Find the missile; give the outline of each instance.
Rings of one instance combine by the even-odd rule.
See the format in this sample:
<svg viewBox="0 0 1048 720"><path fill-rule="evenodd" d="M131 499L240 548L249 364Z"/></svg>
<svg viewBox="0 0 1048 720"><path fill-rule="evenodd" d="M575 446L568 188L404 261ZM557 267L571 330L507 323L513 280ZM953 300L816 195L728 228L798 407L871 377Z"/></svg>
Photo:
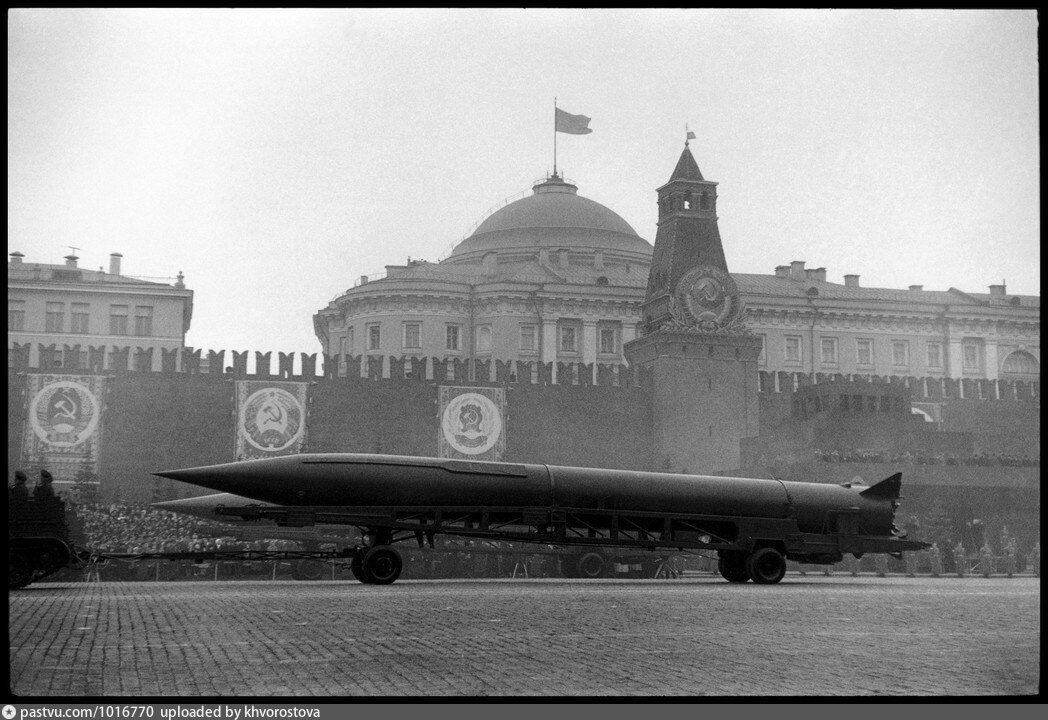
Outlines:
<svg viewBox="0 0 1048 720"><path fill-rule="evenodd" d="M311 522L355 525L367 533L371 542L353 572L364 582L392 582L399 573L399 557L389 546L414 534L417 540L436 533L531 542L654 549L664 547L713 549L721 558L721 573L731 581L777 582L785 571L785 557L808 562L835 562L846 552L856 554L923 549L927 544L900 538L893 522L901 491L900 472L870 487L846 482L842 485L762 479L403 456L348 454L304 454L160 472L156 475L256 500L242 512L244 518L269 517L304 525Z"/></svg>
<svg viewBox="0 0 1048 720"><path fill-rule="evenodd" d="M241 507L253 505L273 506L273 503L265 503L245 497L229 493L216 493L211 495L198 496L175 500L152 503L151 507L158 509L208 520L234 524L246 524L254 522L240 516L219 514L218 509L229 507Z"/></svg>
<svg viewBox="0 0 1048 720"><path fill-rule="evenodd" d="M156 475L281 506L423 507L548 508L590 509L611 512L633 512L776 518L795 518L801 532L822 532L827 511L858 507L865 533L890 536L901 485L901 473L871 487L746 478L528 464L486 462L436 458L366 454L300 454L267 459L238 462L161 472Z"/></svg>

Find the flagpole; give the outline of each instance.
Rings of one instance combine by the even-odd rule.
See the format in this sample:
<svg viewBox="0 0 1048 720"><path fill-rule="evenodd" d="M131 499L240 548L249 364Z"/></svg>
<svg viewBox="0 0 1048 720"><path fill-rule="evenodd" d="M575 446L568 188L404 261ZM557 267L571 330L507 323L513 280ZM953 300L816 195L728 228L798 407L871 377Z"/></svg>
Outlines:
<svg viewBox="0 0 1048 720"><path fill-rule="evenodd" d="M557 104L556 106L557 101L555 96L555 120L554 127L555 125L554 134L554 176L558 175L557 174L556 155L556 114Z"/></svg>

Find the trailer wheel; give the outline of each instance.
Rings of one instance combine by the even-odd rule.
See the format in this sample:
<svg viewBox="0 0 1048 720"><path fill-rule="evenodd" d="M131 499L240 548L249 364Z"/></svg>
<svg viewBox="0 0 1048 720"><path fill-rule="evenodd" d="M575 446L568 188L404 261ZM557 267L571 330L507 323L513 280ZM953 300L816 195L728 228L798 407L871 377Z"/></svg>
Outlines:
<svg viewBox="0 0 1048 720"><path fill-rule="evenodd" d="M746 569L751 579L757 584L772 584L777 583L784 577L786 569L786 562L784 557L778 550L768 547L763 547L755 550L746 560Z"/></svg>
<svg viewBox="0 0 1048 720"><path fill-rule="evenodd" d="M366 551L361 550L357 550L353 555L350 566L351 572L356 580L364 584L372 584L371 578L365 571L363 565L363 559Z"/></svg>
<svg viewBox="0 0 1048 720"><path fill-rule="evenodd" d="M32 566L24 553L16 551L9 551L9 589L20 589L30 584L32 580L33 572Z"/></svg>
<svg viewBox="0 0 1048 720"><path fill-rule="evenodd" d="M372 547L364 556L362 562L362 569L374 584L384 585L393 583L399 576L403 567L403 562L399 553L391 547L386 545Z"/></svg>
<svg viewBox="0 0 1048 720"><path fill-rule="evenodd" d="M751 579L746 566L747 555L742 552L736 552L724 551L719 554L718 561L718 569L721 575L728 581L734 583L743 583Z"/></svg>
<svg viewBox="0 0 1048 720"><path fill-rule="evenodd" d="M575 559L575 577L587 579L595 579L604 577L606 564L604 556L597 552L588 552L580 555Z"/></svg>

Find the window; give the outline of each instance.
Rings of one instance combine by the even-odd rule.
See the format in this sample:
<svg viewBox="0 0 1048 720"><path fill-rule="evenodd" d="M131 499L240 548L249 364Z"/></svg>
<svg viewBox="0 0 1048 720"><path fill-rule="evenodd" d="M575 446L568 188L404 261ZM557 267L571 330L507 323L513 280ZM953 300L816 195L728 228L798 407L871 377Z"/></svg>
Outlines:
<svg viewBox="0 0 1048 720"><path fill-rule="evenodd" d="M476 347L477 352L491 352L492 334L491 325L477 326Z"/></svg>
<svg viewBox="0 0 1048 720"><path fill-rule="evenodd" d="M89 331L89 303L71 303L71 333L87 334Z"/></svg>
<svg viewBox="0 0 1048 720"><path fill-rule="evenodd" d="M403 349L421 349L421 323L413 322L404 323L403 330Z"/></svg>
<svg viewBox="0 0 1048 720"><path fill-rule="evenodd" d="M135 327L135 336L152 336L153 306L136 306Z"/></svg>
<svg viewBox="0 0 1048 720"><path fill-rule="evenodd" d="M63 332L64 318L64 303L56 302L46 302L45 331L59 333Z"/></svg>
<svg viewBox="0 0 1048 720"><path fill-rule="evenodd" d="M930 368L942 368L942 344L937 342L929 342L927 346L927 366Z"/></svg>
<svg viewBox="0 0 1048 720"><path fill-rule="evenodd" d="M537 327L533 325L522 325L520 328L520 350L523 351L533 352L538 350L537 335Z"/></svg>
<svg viewBox="0 0 1048 720"><path fill-rule="evenodd" d="M761 342L761 346L760 353L758 360L759 364L766 364L766 354L767 336L761 333L759 336Z"/></svg>
<svg viewBox="0 0 1048 720"><path fill-rule="evenodd" d="M9 300L8 331L20 331L24 330L25 311L25 301L17 300Z"/></svg>
<svg viewBox="0 0 1048 720"><path fill-rule="evenodd" d="M788 363L795 363L799 364L802 360L801 343L801 338L797 336L785 336L785 361Z"/></svg>
<svg viewBox="0 0 1048 720"><path fill-rule="evenodd" d="M905 367L909 365L909 341L892 341L892 361L894 366Z"/></svg>
<svg viewBox="0 0 1048 720"><path fill-rule="evenodd" d="M856 344L857 366L873 366L873 341L870 339L857 339Z"/></svg>
<svg viewBox="0 0 1048 720"><path fill-rule="evenodd" d="M344 336L339 338L339 348L338 359L340 363L344 362L344 357L348 352L348 340L346 336Z"/></svg>
<svg viewBox="0 0 1048 720"><path fill-rule="evenodd" d="M128 306L124 305L111 305L110 314L110 333L114 335L128 335Z"/></svg>
<svg viewBox="0 0 1048 720"><path fill-rule="evenodd" d="M446 350L453 351L461 351L460 329L459 325L450 324L446 326Z"/></svg>
<svg viewBox="0 0 1048 720"><path fill-rule="evenodd" d="M566 353L574 353L578 352L577 335L577 328L570 326L565 326L560 328L560 351Z"/></svg>
<svg viewBox="0 0 1048 720"><path fill-rule="evenodd" d="M1039 362L1030 354L1021 350L1017 350L1009 355L1004 362L1002 369L1003 373L1032 375L1039 373Z"/></svg>
<svg viewBox="0 0 1048 720"><path fill-rule="evenodd" d="M380 324L367 324L367 350L372 351L379 350L381 346Z"/></svg>
<svg viewBox="0 0 1048 720"><path fill-rule="evenodd" d="M599 340L600 353L609 354L613 354L617 352L616 332L614 328L601 328Z"/></svg>
<svg viewBox="0 0 1048 720"><path fill-rule="evenodd" d="M982 347L979 341L965 340L962 345L963 353L963 370L981 370L982 366Z"/></svg>
<svg viewBox="0 0 1048 720"><path fill-rule="evenodd" d="M837 338L824 338L821 339L821 362L825 365L837 365L837 356L838 342Z"/></svg>

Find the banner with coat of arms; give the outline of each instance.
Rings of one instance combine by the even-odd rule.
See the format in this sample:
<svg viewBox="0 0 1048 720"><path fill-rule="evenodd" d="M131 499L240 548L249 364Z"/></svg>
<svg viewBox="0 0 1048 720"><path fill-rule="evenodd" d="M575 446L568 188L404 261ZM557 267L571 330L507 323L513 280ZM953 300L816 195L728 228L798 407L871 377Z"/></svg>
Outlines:
<svg viewBox="0 0 1048 720"><path fill-rule="evenodd" d="M57 482L74 482L79 472L83 470L99 475L99 453L106 384L107 377L32 373L27 376L27 414L21 451L20 466L25 469L46 468Z"/></svg>
<svg viewBox="0 0 1048 720"><path fill-rule="evenodd" d="M299 453L305 442L306 432L307 382L236 381L236 407L237 429L235 443L235 456L237 460L254 459Z"/></svg>
<svg viewBox="0 0 1048 720"><path fill-rule="evenodd" d="M505 450L505 388L451 387L442 385L439 389L439 457L497 461L501 460Z"/></svg>

